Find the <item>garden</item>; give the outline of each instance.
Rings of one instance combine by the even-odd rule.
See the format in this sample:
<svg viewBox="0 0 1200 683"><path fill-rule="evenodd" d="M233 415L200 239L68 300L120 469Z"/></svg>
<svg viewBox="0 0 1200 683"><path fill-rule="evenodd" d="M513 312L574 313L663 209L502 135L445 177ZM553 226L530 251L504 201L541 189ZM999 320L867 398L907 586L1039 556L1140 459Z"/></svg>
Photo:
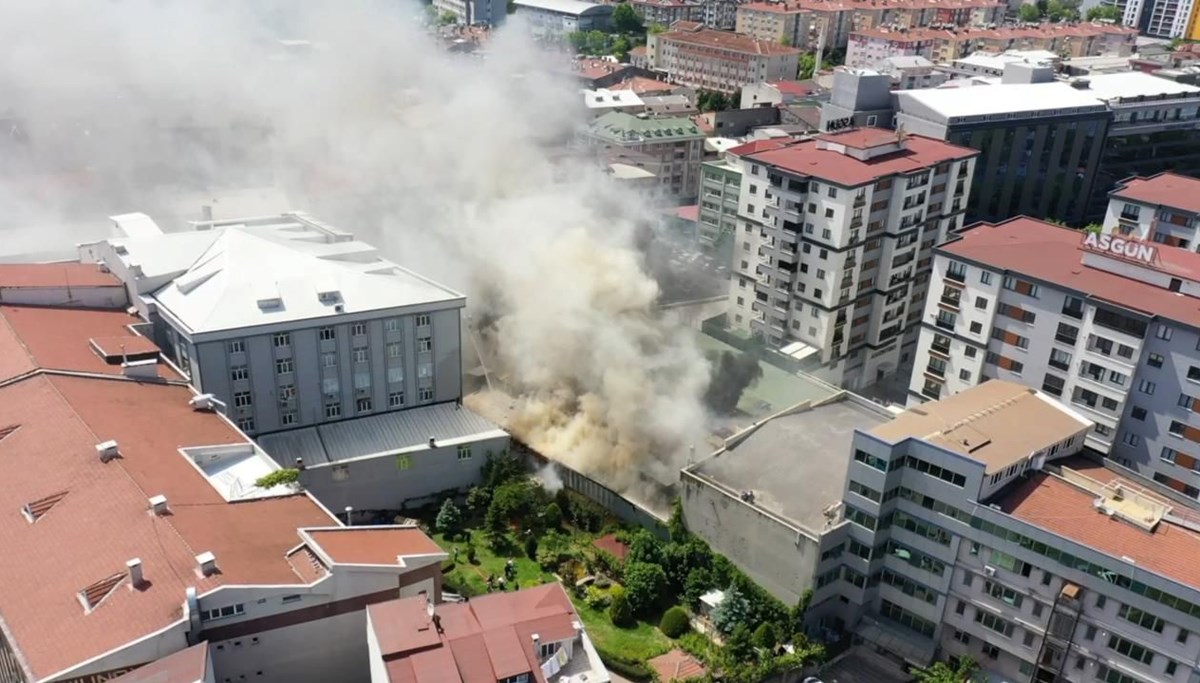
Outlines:
<svg viewBox="0 0 1200 683"><path fill-rule="evenodd" d="M444 590L468 597L559 580L571 597L593 643L606 665L616 673L644 681L652 676L646 661L677 647L686 650L702 662L710 673L732 683L753 683L773 674L820 661L825 655L821 645L808 642L802 631L804 605L786 606L768 594L686 529L678 502L670 522L668 538L660 538L646 529L625 527L588 499L563 489L551 494L527 474L516 459L506 454L487 458L481 484L471 489L463 502L449 500L422 516L436 542L451 555L443 564ZM724 591L725 598L710 616L717 640L691 630L691 616L698 612L700 596L716 588Z"/></svg>

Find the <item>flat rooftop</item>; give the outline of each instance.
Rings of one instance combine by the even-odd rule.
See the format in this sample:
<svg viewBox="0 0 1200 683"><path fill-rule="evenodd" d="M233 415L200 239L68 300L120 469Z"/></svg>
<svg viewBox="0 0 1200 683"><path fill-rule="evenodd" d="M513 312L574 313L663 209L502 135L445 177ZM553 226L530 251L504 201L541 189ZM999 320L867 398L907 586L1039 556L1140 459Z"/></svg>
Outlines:
<svg viewBox="0 0 1200 683"><path fill-rule="evenodd" d="M909 408L890 422L870 430L871 435L893 444L909 438L918 439L984 464L987 475L999 472L1049 446L1067 439L1090 427L1092 422L1037 390L1019 384L1002 380L991 380L954 395Z"/></svg>
<svg viewBox="0 0 1200 683"><path fill-rule="evenodd" d="M805 374L789 372L760 359L759 365L762 370L762 377L743 392L737 407L739 411L755 418L770 415L805 401L821 401L838 394L838 388ZM699 346L704 352L719 352L726 351L741 353L736 348L705 334L697 334L696 338Z"/></svg>
<svg viewBox="0 0 1200 683"><path fill-rule="evenodd" d="M306 467L314 467L356 458L396 454L409 449L427 449L430 437L441 443L452 443L504 437L508 434L494 423L464 407L451 402L370 416L260 436L257 443L284 466L291 467L297 459L302 459Z"/></svg>
<svg viewBox="0 0 1200 683"><path fill-rule="evenodd" d="M897 93L899 110L903 113L924 118L922 114L932 114L945 119L953 119L1011 113L1016 114L1037 113L1055 110L1073 110L1077 112L1102 112L1108 109L1095 93L1060 82L1027 84L1002 84L967 88L925 89L901 91Z"/></svg>
<svg viewBox="0 0 1200 683"><path fill-rule="evenodd" d="M1117 101L1141 97L1182 96L1190 95L1194 97L1200 96L1200 87L1177 82L1139 71L1128 71L1130 72L1092 75L1085 77L1089 86L1084 90L1105 101Z"/></svg>
<svg viewBox="0 0 1200 683"><path fill-rule="evenodd" d="M55 288L78 287L120 287L122 283L118 278L97 265L75 262L58 262L56 263L12 263L0 264L0 288Z"/></svg>
<svg viewBox="0 0 1200 683"><path fill-rule="evenodd" d="M870 430L886 423L891 417L885 408L848 393L843 394L811 408L771 418L728 440L732 445L694 466L691 471L708 477L738 494L748 491L754 494L754 504L809 531L819 532L825 528L824 509L842 499L851 452L851 443L855 430Z"/></svg>

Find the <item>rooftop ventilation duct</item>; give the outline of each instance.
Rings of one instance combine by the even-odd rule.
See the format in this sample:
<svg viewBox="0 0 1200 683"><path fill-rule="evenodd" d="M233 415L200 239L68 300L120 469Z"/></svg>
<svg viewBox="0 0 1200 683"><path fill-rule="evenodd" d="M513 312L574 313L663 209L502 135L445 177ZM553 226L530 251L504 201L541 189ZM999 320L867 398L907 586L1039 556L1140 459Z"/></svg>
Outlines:
<svg viewBox="0 0 1200 683"><path fill-rule="evenodd" d="M96 445L95 449L101 462L107 462L119 455L119 451L118 442L114 440L108 440Z"/></svg>
<svg viewBox="0 0 1200 683"><path fill-rule="evenodd" d="M122 372L125 377L139 379L158 379L158 363L157 359L147 359L145 360L126 361L122 363Z"/></svg>
<svg viewBox="0 0 1200 683"><path fill-rule="evenodd" d="M165 495L156 495L148 499L149 509L156 515L160 516L165 514L169 511L167 499Z"/></svg>
<svg viewBox="0 0 1200 683"><path fill-rule="evenodd" d="M200 411L214 411L221 402L217 400L213 394L198 394L189 400L189 405L194 409Z"/></svg>
<svg viewBox="0 0 1200 683"><path fill-rule="evenodd" d="M143 568L141 558L134 558L126 562L126 566L132 587L137 588L141 587L144 582Z"/></svg>
<svg viewBox="0 0 1200 683"><path fill-rule="evenodd" d="M210 576L217 572L217 568L215 556L212 552L207 551L195 556L198 567L198 571L204 576Z"/></svg>

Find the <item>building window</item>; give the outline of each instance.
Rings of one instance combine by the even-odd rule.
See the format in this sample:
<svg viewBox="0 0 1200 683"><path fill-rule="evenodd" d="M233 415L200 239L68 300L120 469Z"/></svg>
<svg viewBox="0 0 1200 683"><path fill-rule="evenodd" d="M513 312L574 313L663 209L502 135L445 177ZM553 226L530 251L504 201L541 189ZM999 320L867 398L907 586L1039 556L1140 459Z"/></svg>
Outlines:
<svg viewBox="0 0 1200 683"><path fill-rule="evenodd" d="M332 468L332 481L345 481L350 479L350 466L343 464L341 465L334 465Z"/></svg>
<svg viewBox="0 0 1200 683"><path fill-rule="evenodd" d="M982 324L979 322L970 322L969 329L970 333L978 335L982 332Z"/></svg>
<svg viewBox="0 0 1200 683"><path fill-rule="evenodd" d="M384 321L384 327L385 331L390 332L396 332L400 331L400 320L397 318L389 318Z"/></svg>
<svg viewBox="0 0 1200 683"><path fill-rule="evenodd" d="M1165 359L1162 355L1155 353L1150 353L1147 359L1147 364L1151 367L1157 368L1161 368Z"/></svg>
<svg viewBox="0 0 1200 683"><path fill-rule="evenodd" d="M988 300L984 297L976 297L975 303L975 307L981 310L986 309L988 304Z"/></svg>
<svg viewBox="0 0 1200 683"><path fill-rule="evenodd" d="M1138 387L1139 391L1145 394L1149 395L1153 395L1155 391L1156 387L1156 383L1146 380L1141 380Z"/></svg>
<svg viewBox="0 0 1200 683"><path fill-rule="evenodd" d="M335 395L339 393L340 389L340 383L336 377L322 379L322 392L327 396Z"/></svg>
<svg viewBox="0 0 1200 683"><path fill-rule="evenodd" d="M1140 421L1144 421L1147 415L1147 411L1143 408L1138 406L1134 406L1131 411L1131 417L1136 420Z"/></svg>
<svg viewBox="0 0 1200 683"><path fill-rule="evenodd" d="M457 449L457 459L461 461L468 460L472 458L472 447L469 445L460 445Z"/></svg>
<svg viewBox="0 0 1200 683"><path fill-rule="evenodd" d="M388 403L389 407L399 407L404 405L404 396L403 392L392 392L388 394Z"/></svg>
<svg viewBox="0 0 1200 683"><path fill-rule="evenodd" d="M336 353L331 352L321 353L321 359L322 367L327 368L337 367L337 357Z"/></svg>
<svg viewBox="0 0 1200 683"><path fill-rule="evenodd" d="M980 271L980 282L985 285L990 285L992 282L992 273L989 271Z"/></svg>
<svg viewBox="0 0 1200 683"><path fill-rule="evenodd" d="M420 388L418 391L418 400L421 402L425 402L432 401L434 393L432 388Z"/></svg>
<svg viewBox="0 0 1200 683"><path fill-rule="evenodd" d="M432 346L430 337L425 337L417 339L417 348L418 352L427 352L431 351Z"/></svg>
<svg viewBox="0 0 1200 683"><path fill-rule="evenodd" d="M277 348L289 347L291 342L289 333L278 333L273 336L273 346Z"/></svg>
<svg viewBox="0 0 1200 683"><path fill-rule="evenodd" d="M1132 447L1136 447L1140 442L1140 437L1136 434L1129 432L1125 432L1122 441L1127 445Z"/></svg>
<svg viewBox="0 0 1200 683"><path fill-rule="evenodd" d="M364 391L369 389L371 385L371 376L369 372L363 371L365 372L355 372L353 378L355 390Z"/></svg>
<svg viewBox="0 0 1200 683"><path fill-rule="evenodd" d="M341 416L341 407L340 403L330 403L325 405L324 412L326 418L337 418Z"/></svg>
<svg viewBox="0 0 1200 683"><path fill-rule="evenodd" d="M400 358L403 354L403 349L401 343L388 343L386 346L387 357L392 358Z"/></svg>
<svg viewBox="0 0 1200 683"><path fill-rule="evenodd" d="M430 324L430 316L426 314L418 315L415 317L417 327L428 327Z"/></svg>
<svg viewBox="0 0 1200 683"><path fill-rule="evenodd" d="M291 358L284 358L275 360L275 368L277 374L288 374L292 373L294 368L293 361Z"/></svg>
<svg viewBox="0 0 1200 683"><path fill-rule="evenodd" d="M369 359L368 349L364 348L353 349L353 361L356 363L367 363Z"/></svg>
<svg viewBox="0 0 1200 683"><path fill-rule="evenodd" d="M250 407L252 404L251 392L246 391L234 393L234 403L235 407Z"/></svg>
<svg viewBox="0 0 1200 683"><path fill-rule="evenodd" d="M281 403L288 403L295 399L295 388L294 384L279 385L278 396Z"/></svg>
<svg viewBox="0 0 1200 683"><path fill-rule="evenodd" d="M242 418L237 421L238 428L244 432L250 432L254 431L255 427L254 419L249 417L245 418Z"/></svg>
<svg viewBox="0 0 1200 683"><path fill-rule="evenodd" d="M372 410L372 399L368 397L366 398L358 398L356 402L356 411L360 413L369 412Z"/></svg>
<svg viewBox="0 0 1200 683"><path fill-rule="evenodd" d="M244 604L237 604L200 611L200 617L202 621L209 621L243 615L244 613Z"/></svg>
<svg viewBox="0 0 1200 683"><path fill-rule="evenodd" d="M387 369L387 381L392 384L402 383L404 380L403 368L398 366L394 366Z"/></svg>
<svg viewBox="0 0 1200 683"><path fill-rule="evenodd" d="M354 336L364 336L366 333L366 323L354 323L351 327L351 334Z"/></svg>
<svg viewBox="0 0 1200 683"><path fill-rule="evenodd" d="M1140 627L1161 634L1163 631L1165 624L1164 620L1154 615L1128 605L1122 605L1118 612L1119 617Z"/></svg>
<svg viewBox="0 0 1200 683"><path fill-rule="evenodd" d="M1187 379L1191 381L1200 381L1200 367L1196 366L1190 366L1187 372Z"/></svg>
<svg viewBox="0 0 1200 683"><path fill-rule="evenodd" d="M1145 647L1127 640L1116 635L1110 635L1108 642L1108 648L1130 659L1149 666L1153 661L1154 657L1154 653Z"/></svg>
<svg viewBox="0 0 1200 683"><path fill-rule="evenodd" d="M1186 431L1187 427L1185 424L1178 421L1172 421L1169 426L1169 433L1174 436L1179 437L1183 437Z"/></svg>
<svg viewBox="0 0 1200 683"><path fill-rule="evenodd" d="M281 413L281 421L282 425L286 426L295 424L297 416L296 411L292 410L288 410Z"/></svg>
<svg viewBox="0 0 1200 683"><path fill-rule="evenodd" d="M236 382L237 381L248 380L248 369L246 365L239 365L231 367L231 380Z"/></svg>
<svg viewBox="0 0 1200 683"><path fill-rule="evenodd" d="M1164 324L1159 324L1156 330L1156 337L1161 340L1170 341L1173 334L1173 329Z"/></svg>
<svg viewBox="0 0 1200 683"><path fill-rule="evenodd" d="M227 350L229 354L239 354L245 352L244 340L238 339L234 340L227 341Z"/></svg>
<svg viewBox="0 0 1200 683"><path fill-rule="evenodd" d="M332 327L324 327L319 329L319 339L323 341L331 341L336 339L336 329Z"/></svg>

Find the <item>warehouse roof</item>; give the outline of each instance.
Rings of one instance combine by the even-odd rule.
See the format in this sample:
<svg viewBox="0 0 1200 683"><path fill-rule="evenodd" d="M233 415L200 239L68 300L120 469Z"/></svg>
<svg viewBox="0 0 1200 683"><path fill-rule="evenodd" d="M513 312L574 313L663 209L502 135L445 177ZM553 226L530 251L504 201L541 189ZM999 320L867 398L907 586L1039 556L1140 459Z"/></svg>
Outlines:
<svg viewBox="0 0 1200 683"><path fill-rule="evenodd" d="M400 454L407 450L427 449L430 438L445 444L476 441L489 438L503 438L508 434L493 423L460 405L450 402L369 416L259 436L258 443L282 464L289 466L300 458L308 468L357 458Z"/></svg>
<svg viewBox="0 0 1200 683"><path fill-rule="evenodd" d="M513 0L516 6L578 16L612 13L612 7L578 0Z"/></svg>
<svg viewBox="0 0 1200 683"><path fill-rule="evenodd" d="M1083 92L1089 92L1098 98L1107 101L1116 101L1147 97L1153 98L1163 96L1200 95L1200 87L1177 82L1151 74L1138 71L1092 75L1086 76L1087 88Z"/></svg>

